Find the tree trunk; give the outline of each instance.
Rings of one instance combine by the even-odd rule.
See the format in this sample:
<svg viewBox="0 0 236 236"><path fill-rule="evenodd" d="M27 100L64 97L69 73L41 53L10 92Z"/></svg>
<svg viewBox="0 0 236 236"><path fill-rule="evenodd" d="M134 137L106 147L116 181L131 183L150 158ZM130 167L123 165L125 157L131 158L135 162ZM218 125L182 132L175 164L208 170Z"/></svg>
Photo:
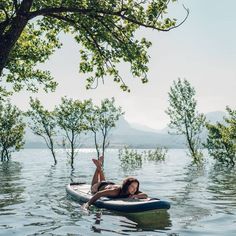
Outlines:
<svg viewBox="0 0 236 236"><path fill-rule="evenodd" d="M98 159L100 155L99 148L97 143L97 139L96 132L94 132L94 137L95 145L97 153L97 157Z"/></svg>
<svg viewBox="0 0 236 236"><path fill-rule="evenodd" d="M56 165L57 163L56 154L55 156L54 147L53 141L50 136L49 140L50 138L50 143L51 149L50 147L51 151L51 152L53 156L54 160L54 164Z"/></svg>
<svg viewBox="0 0 236 236"><path fill-rule="evenodd" d="M57 163L57 161L55 153L53 149L53 147L51 151L53 156L55 166Z"/></svg>
<svg viewBox="0 0 236 236"><path fill-rule="evenodd" d="M1 153L1 160L3 163L4 159L4 150L2 148Z"/></svg>
<svg viewBox="0 0 236 236"><path fill-rule="evenodd" d="M72 134L71 147L71 168L74 169L74 133L72 130Z"/></svg>
<svg viewBox="0 0 236 236"><path fill-rule="evenodd" d="M107 135L107 130L105 127L105 132L103 134L103 138L102 151L102 156L104 157L105 151L105 147ZM103 161L103 165L104 167L104 163ZM104 158L104 159L105 159L106 158Z"/></svg>
<svg viewBox="0 0 236 236"><path fill-rule="evenodd" d="M3 69L4 69L6 65L11 51L21 34L28 22L28 17L27 15L32 5L33 0L23 0L18 11L17 11L16 15L13 19L11 24L9 30L4 33L5 34L0 35L0 76L2 75Z"/></svg>
<svg viewBox="0 0 236 236"><path fill-rule="evenodd" d="M187 125L187 121L185 116L184 121L185 129L187 141L188 146L190 150L191 155L194 159L195 162L196 160L196 154L193 146L192 145L192 139L190 138L189 131Z"/></svg>
<svg viewBox="0 0 236 236"><path fill-rule="evenodd" d="M5 150L6 154L7 161L11 160L10 159L10 154L7 149Z"/></svg>
<svg viewBox="0 0 236 236"><path fill-rule="evenodd" d="M1 151L1 161L5 161L8 160L9 162L9 156L6 148L4 146L3 149Z"/></svg>

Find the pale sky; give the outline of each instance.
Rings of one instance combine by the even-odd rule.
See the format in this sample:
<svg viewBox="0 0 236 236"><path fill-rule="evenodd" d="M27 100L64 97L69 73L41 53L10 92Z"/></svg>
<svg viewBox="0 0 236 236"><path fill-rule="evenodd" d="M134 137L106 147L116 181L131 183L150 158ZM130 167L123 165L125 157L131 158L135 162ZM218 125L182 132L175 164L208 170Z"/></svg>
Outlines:
<svg viewBox="0 0 236 236"><path fill-rule="evenodd" d="M48 93L41 92L33 96L38 97L47 108L51 109L60 102L60 97L65 95L74 99L82 99L92 98L95 103L99 103L101 99L114 96L117 104L122 107L125 114L125 119L131 123L138 123L156 129L164 128L168 122L168 116L164 113L168 106L168 92L172 84L178 77L187 79L196 89L196 98L198 102L198 108L200 112L223 111L227 105L236 110L236 16L235 12L236 6L236 1L232 0L220 1L222 0L185 0L172 5L168 15L175 17L180 20L183 19L186 13L182 7L183 2L186 7L190 9L190 15L186 22L178 28L166 33L143 29L137 34L145 37L150 40L153 44L149 51L150 57L148 79L149 77L149 84L142 84L140 80L131 77L128 67L121 65L121 74L131 89L131 93L127 93L120 90L118 85L108 79L104 84L100 83L98 88L94 90L85 90L85 80L86 76L79 74L79 46L76 44L71 36L62 36L63 47L55 53L43 67L52 73L59 85L54 93ZM12 101L19 107L24 110L28 109L29 96L33 94L22 92L13 96Z"/></svg>

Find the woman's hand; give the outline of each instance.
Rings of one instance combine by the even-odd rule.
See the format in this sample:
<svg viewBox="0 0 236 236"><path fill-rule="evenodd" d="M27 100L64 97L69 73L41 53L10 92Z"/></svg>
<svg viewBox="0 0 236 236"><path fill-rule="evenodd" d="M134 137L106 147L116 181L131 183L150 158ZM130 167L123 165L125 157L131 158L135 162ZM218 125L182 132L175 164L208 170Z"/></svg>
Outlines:
<svg viewBox="0 0 236 236"><path fill-rule="evenodd" d="M89 202L85 203L81 206L83 210L87 210L88 212L90 205L87 203Z"/></svg>
<svg viewBox="0 0 236 236"><path fill-rule="evenodd" d="M137 199L144 199L148 198L147 194L141 192L141 193L136 194L128 196L130 197L128 198Z"/></svg>

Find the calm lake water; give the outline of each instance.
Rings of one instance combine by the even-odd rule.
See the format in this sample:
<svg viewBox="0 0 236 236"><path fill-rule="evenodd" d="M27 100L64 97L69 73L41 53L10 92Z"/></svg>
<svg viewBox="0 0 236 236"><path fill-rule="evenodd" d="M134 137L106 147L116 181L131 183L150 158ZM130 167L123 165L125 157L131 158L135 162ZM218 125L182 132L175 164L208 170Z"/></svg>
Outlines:
<svg viewBox="0 0 236 236"><path fill-rule="evenodd" d="M169 150L168 155L165 161L156 163L152 162L144 162L142 168L127 171L121 168L117 150L108 150L105 159L105 173L108 179L119 183L125 176L132 175L137 177L141 184L140 189L150 195L171 201L171 210L147 214L125 215L119 215L110 211L93 208L89 214L81 210L80 205L66 195L65 186L72 181L78 181L90 183L95 168L91 160L95 155L95 150L81 150L75 162L75 170L72 170L63 150L57 150L58 162L56 166L51 165L53 161L49 151L42 149L38 150L28 149L14 154L11 161L7 163L0 163L0 235L8 236L13 235L166 235L170 236L185 235L236 235L236 176L235 169L225 169L217 167L208 157L202 167L196 167L191 164L190 158L186 155L185 150Z"/></svg>

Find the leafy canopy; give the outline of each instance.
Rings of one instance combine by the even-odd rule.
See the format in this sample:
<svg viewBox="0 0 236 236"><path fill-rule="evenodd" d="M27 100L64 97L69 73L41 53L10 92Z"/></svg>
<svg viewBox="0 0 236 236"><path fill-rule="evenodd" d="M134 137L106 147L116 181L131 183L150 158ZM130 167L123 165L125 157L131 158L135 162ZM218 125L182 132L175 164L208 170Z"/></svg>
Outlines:
<svg viewBox="0 0 236 236"><path fill-rule="evenodd" d="M54 159L54 163L56 164L57 162L54 149L55 143L55 138L57 135L56 128L57 130L57 125L54 111L49 111L42 106L41 102L37 99L33 99L31 96L30 101L30 108L26 114L30 117L30 121L29 126L33 132L35 134L43 138L46 143L47 147L50 149Z"/></svg>
<svg viewBox="0 0 236 236"><path fill-rule="evenodd" d="M19 1L15 0L2 0L0 4L0 73L1 79L0 92L4 93L11 91L4 86L10 82L14 91L18 91L24 88L35 92L39 89L38 84L42 84L46 91L55 89L56 83L48 71L42 71L38 66L48 60L57 48L61 48L61 43L59 37L61 33L71 34L82 48L80 51L81 59L79 63L79 69L81 73L88 74L87 81L87 88L96 87L99 79L104 80L105 76L109 76L120 85L121 89L125 91L129 91L128 87L120 75L117 66L121 62L129 63L132 76L140 78L144 84L148 81L147 74L149 57L146 50L151 46L151 42L144 37L139 39L135 36L135 32L141 27L162 31L168 31L177 27L185 21L189 12L186 8L187 16L181 23L177 25L176 19L172 19L167 16L167 10L169 2L174 2L177 0L98 0L23 0Z"/></svg>
<svg viewBox="0 0 236 236"><path fill-rule="evenodd" d="M225 124L223 124L219 122L217 124L213 124L207 123L208 134L207 141L205 145L206 149L207 148L210 155L211 156L219 162L223 164L229 165L233 165L234 167L236 160L236 110L230 109L232 108L227 107L226 109L228 113L228 116L224 118L225 122Z"/></svg>
<svg viewBox="0 0 236 236"><path fill-rule="evenodd" d="M186 79L183 80L179 79L176 81L174 81L173 85L170 89L169 96L169 106L166 112L169 116L170 120L169 126L173 131L174 134L183 135L185 136L186 140L190 153L194 160L194 162L198 162L202 155L198 150L200 146L200 140L199 135L203 129L205 122L205 117L203 114L199 114L196 108L197 102L195 98L195 90Z"/></svg>
<svg viewBox="0 0 236 236"><path fill-rule="evenodd" d="M56 117L58 126L60 127L63 132L63 146L66 148L70 147L70 151L67 151L67 155L71 158L71 165L73 168L73 164L74 158L78 152L74 150L78 148L79 148L80 142L80 136L81 134L86 132L87 130L87 124L86 115L89 111L87 110L90 108L91 100L85 100L83 101L70 99L66 97L62 97L61 99L61 103L55 109Z"/></svg>
<svg viewBox="0 0 236 236"><path fill-rule="evenodd" d="M47 137L51 137L56 135L56 122L54 113L55 112L46 110L38 99L33 99L31 96L30 101L30 109L27 113L27 114L31 119L30 127L35 134L40 136L44 138L44 139Z"/></svg>
<svg viewBox="0 0 236 236"><path fill-rule="evenodd" d="M10 158L10 153L14 151L18 151L22 148L23 148L24 143L24 139L23 141L25 130L24 132L25 127L25 123L23 121L23 117L22 113L17 107L12 105L9 101L5 102L0 101L0 144L1 160L5 160Z"/></svg>
<svg viewBox="0 0 236 236"><path fill-rule="evenodd" d="M111 133L111 129L115 127L117 122L124 113L121 108L116 106L114 97L110 98L112 99L105 98L107 99L102 100L100 106L94 106L91 102L91 108L89 109L90 111L87 116L88 130L92 131L93 132L95 145L97 152L97 156L99 157L101 153L104 157L105 150L109 145L109 136Z"/></svg>

